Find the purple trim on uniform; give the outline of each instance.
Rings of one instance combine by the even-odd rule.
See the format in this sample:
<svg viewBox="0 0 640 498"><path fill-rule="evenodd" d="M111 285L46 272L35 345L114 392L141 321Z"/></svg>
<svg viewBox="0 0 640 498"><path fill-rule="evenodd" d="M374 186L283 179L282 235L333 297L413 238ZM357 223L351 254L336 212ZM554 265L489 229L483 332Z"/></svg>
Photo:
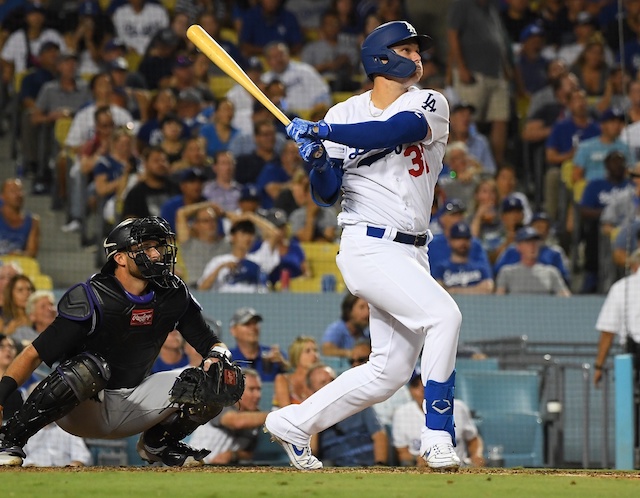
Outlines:
<svg viewBox="0 0 640 498"><path fill-rule="evenodd" d="M146 294L139 296L134 295L123 289L125 294L130 301L136 304L147 304L151 302L155 296L155 292L153 290Z"/></svg>

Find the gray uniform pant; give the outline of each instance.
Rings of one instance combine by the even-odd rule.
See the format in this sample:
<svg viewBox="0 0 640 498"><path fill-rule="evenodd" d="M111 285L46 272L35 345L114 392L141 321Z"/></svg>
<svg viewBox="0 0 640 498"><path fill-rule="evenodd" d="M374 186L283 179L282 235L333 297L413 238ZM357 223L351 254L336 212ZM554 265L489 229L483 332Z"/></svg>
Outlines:
<svg viewBox="0 0 640 498"><path fill-rule="evenodd" d="M99 394L100 402L93 399L84 401L67 415L56 422L64 431L82 437L109 439L116 439L131 436L145 431L177 411L178 407L170 403L169 392L182 369L156 373L146 378L139 386L132 388L110 390L106 389Z"/></svg>

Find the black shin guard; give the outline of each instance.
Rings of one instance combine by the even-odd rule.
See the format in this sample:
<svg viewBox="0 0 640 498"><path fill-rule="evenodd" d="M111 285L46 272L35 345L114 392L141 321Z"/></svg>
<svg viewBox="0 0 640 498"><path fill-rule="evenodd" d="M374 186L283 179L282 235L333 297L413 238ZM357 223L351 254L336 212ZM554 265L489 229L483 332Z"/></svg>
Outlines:
<svg viewBox="0 0 640 498"><path fill-rule="evenodd" d="M193 432L197 427L210 421L221 412L223 407L218 405L198 408L184 406L177 412L173 414L166 419L145 431L143 438L146 445L153 448L160 448L171 445L180 441Z"/></svg>
<svg viewBox="0 0 640 498"><path fill-rule="evenodd" d="M20 409L6 424L0 431L3 446L9 445L22 447L31 436L50 423L66 415L82 402L92 397L105 388L110 376L110 369L105 360L98 356L90 353L82 353L61 364L48 376L38 384Z"/></svg>

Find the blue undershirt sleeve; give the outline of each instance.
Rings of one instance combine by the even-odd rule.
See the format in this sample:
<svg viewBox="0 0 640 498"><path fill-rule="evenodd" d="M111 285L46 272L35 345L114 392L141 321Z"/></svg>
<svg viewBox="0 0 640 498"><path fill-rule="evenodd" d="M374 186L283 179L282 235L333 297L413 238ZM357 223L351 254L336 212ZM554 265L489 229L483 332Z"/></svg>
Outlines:
<svg viewBox="0 0 640 498"><path fill-rule="evenodd" d="M327 139L334 142L360 149L375 149L393 147L402 144L417 142L425 138L428 131L428 124L424 115L418 112L410 111L402 111L385 121L371 121L349 124L330 124Z"/></svg>
<svg viewBox="0 0 640 498"><path fill-rule="evenodd" d="M312 197L315 203L320 206L327 207L333 205L339 196L340 189L342 181L342 161L338 161L331 159L322 167L316 167L312 168L309 177L311 188Z"/></svg>

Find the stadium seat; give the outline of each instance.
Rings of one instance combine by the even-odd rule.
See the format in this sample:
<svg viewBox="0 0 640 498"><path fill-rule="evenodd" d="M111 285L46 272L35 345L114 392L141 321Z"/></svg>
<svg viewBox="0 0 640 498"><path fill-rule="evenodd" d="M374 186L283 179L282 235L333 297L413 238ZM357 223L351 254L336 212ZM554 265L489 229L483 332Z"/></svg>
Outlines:
<svg viewBox="0 0 640 498"><path fill-rule="evenodd" d="M354 93L352 92L332 92L331 96L332 98L333 103L335 104L346 101L346 100L354 95Z"/></svg>
<svg viewBox="0 0 640 498"><path fill-rule="evenodd" d="M5 263L13 262L21 268L23 273L31 278L32 277L41 274L39 263L36 259L27 256L17 255L13 255L9 254L0 256L0 260Z"/></svg>
<svg viewBox="0 0 640 498"><path fill-rule="evenodd" d="M236 30L232 28L221 28L219 35L220 39L228 41L236 45L238 45L238 34Z"/></svg>
<svg viewBox="0 0 640 498"><path fill-rule="evenodd" d="M341 274L337 266L335 259L339 249L339 244L335 243L313 242L300 243L305 254L307 262L312 273L313 277L306 287L303 283L295 284L305 289L313 287L316 290L306 290L306 292L322 292L322 276L328 274L333 275L336 279L336 292L342 292L344 289L344 282ZM297 290L301 292L305 292L305 290ZM293 283L295 279L291 281Z"/></svg>
<svg viewBox="0 0 640 498"><path fill-rule="evenodd" d="M461 372L474 371L495 371L499 370L499 363L497 358L474 359L470 358L456 358L456 370L459 374Z"/></svg>
<svg viewBox="0 0 640 498"><path fill-rule="evenodd" d="M53 283L52 278L48 275L43 274L39 274L31 278L34 285L37 290L53 290Z"/></svg>
<svg viewBox="0 0 640 498"><path fill-rule="evenodd" d="M63 117L56 120L54 126L54 136L56 141L62 149L64 145L72 123L72 117Z"/></svg>
<svg viewBox="0 0 640 498"><path fill-rule="evenodd" d="M539 413L540 401L540 377L538 372L516 370L488 371L476 371L459 372L456 384L456 396L466 402L473 414L484 442L485 450L498 445L503 447L504 463L505 467L522 466L536 467L542 465L543 457L542 438L542 424Z"/></svg>

